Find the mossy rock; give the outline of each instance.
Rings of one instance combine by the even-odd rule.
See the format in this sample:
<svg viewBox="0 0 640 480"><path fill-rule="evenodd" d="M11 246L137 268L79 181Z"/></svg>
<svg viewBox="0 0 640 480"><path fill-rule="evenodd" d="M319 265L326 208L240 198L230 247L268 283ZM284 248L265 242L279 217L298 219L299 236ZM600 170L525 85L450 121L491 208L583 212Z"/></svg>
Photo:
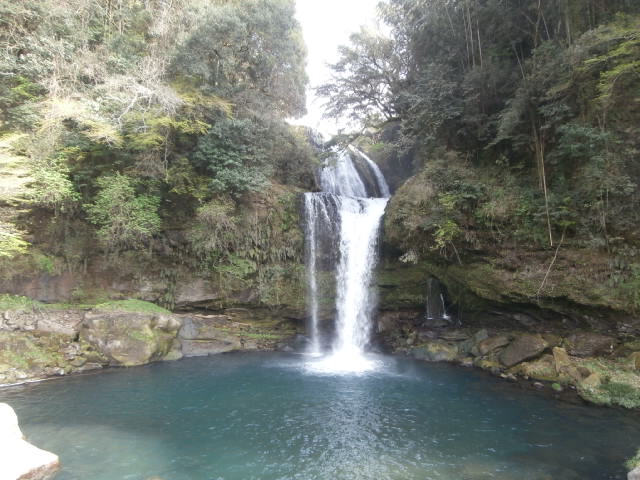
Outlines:
<svg viewBox="0 0 640 480"><path fill-rule="evenodd" d="M542 357L531 362L523 362L509 372L515 373L538 380L553 382L558 382L560 379L555 367L554 357L548 354L542 356Z"/></svg>
<svg viewBox="0 0 640 480"><path fill-rule="evenodd" d="M94 347L99 352L107 357L110 365L132 366L145 364L157 360L161 360L171 352L173 343L182 322L175 317L162 313L127 313L121 310L110 311L102 309L86 313L80 334L80 339Z"/></svg>
<svg viewBox="0 0 640 480"><path fill-rule="evenodd" d="M433 362L452 362L458 359L459 354L457 346L449 343L438 340L432 340L434 341L427 342L413 348L410 351L411 356L417 359Z"/></svg>
<svg viewBox="0 0 640 480"><path fill-rule="evenodd" d="M68 343L68 338L62 335L42 333L14 332L0 331L0 383L11 383L34 378L42 378L52 375L57 375L67 373L71 367L63 352Z"/></svg>
<svg viewBox="0 0 640 480"><path fill-rule="evenodd" d="M536 357L548 348L549 344L540 334L521 334L503 350L500 356L501 363L507 367L511 367L519 363Z"/></svg>
<svg viewBox="0 0 640 480"><path fill-rule="evenodd" d="M596 404L607 405L617 405L627 408L640 409L640 374L621 361L599 358L581 360L580 366L593 372L590 376L584 379L577 385L579 394L585 399Z"/></svg>

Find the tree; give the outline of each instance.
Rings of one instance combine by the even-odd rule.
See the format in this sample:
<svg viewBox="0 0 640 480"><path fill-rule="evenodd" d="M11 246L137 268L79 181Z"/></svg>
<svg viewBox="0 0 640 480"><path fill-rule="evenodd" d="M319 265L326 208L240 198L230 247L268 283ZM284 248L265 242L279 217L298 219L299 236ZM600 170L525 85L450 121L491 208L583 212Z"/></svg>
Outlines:
<svg viewBox="0 0 640 480"><path fill-rule="evenodd" d="M317 89L317 93L326 98L326 115L333 117L347 117L353 120L362 120L366 123L373 122L387 121L397 118L402 108L399 102L399 93L402 89L407 73L407 64L404 58L401 44L376 32L363 28L360 32L350 35L350 45L339 47L341 59L331 66L333 73L331 80Z"/></svg>
<svg viewBox="0 0 640 480"><path fill-rule="evenodd" d="M247 0L242 2L230 1L206 10L198 27L178 49L171 65L173 75L195 77L204 89L231 100L240 113L251 112L269 113L281 117L302 115L305 110L305 90L307 79L304 67L306 53L299 24L294 18L295 4L293 0Z"/></svg>

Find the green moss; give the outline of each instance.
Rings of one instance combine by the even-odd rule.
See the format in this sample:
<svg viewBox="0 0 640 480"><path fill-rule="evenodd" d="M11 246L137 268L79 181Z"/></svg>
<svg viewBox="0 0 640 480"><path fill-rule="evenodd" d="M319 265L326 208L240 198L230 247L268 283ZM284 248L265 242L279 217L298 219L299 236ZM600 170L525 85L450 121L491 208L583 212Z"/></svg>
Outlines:
<svg viewBox="0 0 640 480"><path fill-rule="evenodd" d="M96 305L95 308L99 310L132 312L135 313L161 313L166 314L171 313L170 311L150 302L134 299L130 299L126 300L120 300L110 301Z"/></svg>
<svg viewBox="0 0 640 480"><path fill-rule="evenodd" d="M379 270L377 278L377 282L379 289L380 303L387 309L420 308L424 307L426 288L426 281L429 274L427 264L396 264L386 263Z"/></svg>
<svg viewBox="0 0 640 480"><path fill-rule="evenodd" d="M249 338L255 339L270 340L276 340L280 339L284 337L285 336L281 334L263 333L242 333L242 336Z"/></svg>
<svg viewBox="0 0 640 480"><path fill-rule="evenodd" d="M5 294L0 294L0 311L20 310L23 311L31 311L42 308L43 304L39 302L24 296L20 296Z"/></svg>
<svg viewBox="0 0 640 480"><path fill-rule="evenodd" d="M150 331L145 329L146 330L130 330L128 333L129 337L136 340L146 343L153 341L155 338L154 334Z"/></svg>
<svg viewBox="0 0 640 480"><path fill-rule="evenodd" d="M581 396L587 400L600 405L617 405L631 409L640 408L640 375L622 362L599 358L597 359L587 359L581 362L582 366L586 367L591 371L598 373L603 380L601 384L595 388L585 388L578 385L578 390Z"/></svg>
<svg viewBox="0 0 640 480"><path fill-rule="evenodd" d="M20 233L15 231L6 231L1 224L0 227L0 258L5 258L10 259L16 256L26 253L30 244L22 239Z"/></svg>
<svg viewBox="0 0 640 480"><path fill-rule="evenodd" d="M634 468L640 467L640 451L639 449L635 456L629 459L625 464L625 465L630 471L636 469Z"/></svg>
<svg viewBox="0 0 640 480"><path fill-rule="evenodd" d="M23 332L2 332L0 336L0 364L10 365L13 368L17 368L23 370L29 370L33 368L52 367L65 366L65 361L59 350L66 340L61 337L54 334L39 335L37 336Z"/></svg>

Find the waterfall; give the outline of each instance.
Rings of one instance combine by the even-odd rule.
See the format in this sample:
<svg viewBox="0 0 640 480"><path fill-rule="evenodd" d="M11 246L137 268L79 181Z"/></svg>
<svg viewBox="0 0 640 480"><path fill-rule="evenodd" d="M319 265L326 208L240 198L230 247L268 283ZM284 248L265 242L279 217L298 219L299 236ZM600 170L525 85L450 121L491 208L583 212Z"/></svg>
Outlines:
<svg viewBox="0 0 640 480"><path fill-rule="evenodd" d="M345 361L357 362L369 342L371 330L371 318L375 305L375 296L372 290L373 274L377 259L377 245L381 220L389 197L389 188L377 165L356 148L351 146L335 153L325 163L320 173L320 183L322 192L305 194L304 202L306 222L307 279L308 287L309 332L312 353L321 353L324 345L330 345L332 353ZM331 341L327 341L320 323L321 290L318 276L331 273L335 281L335 332Z"/></svg>
<svg viewBox="0 0 640 480"><path fill-rule="evenodd" d="M446 305L444 295L444 290L440 282L434 277L429 277L427 280L427 286L425 312L425 318L427 322L434 325L441 321L442 321L446 324L452 319L446 311Z"/></svg>

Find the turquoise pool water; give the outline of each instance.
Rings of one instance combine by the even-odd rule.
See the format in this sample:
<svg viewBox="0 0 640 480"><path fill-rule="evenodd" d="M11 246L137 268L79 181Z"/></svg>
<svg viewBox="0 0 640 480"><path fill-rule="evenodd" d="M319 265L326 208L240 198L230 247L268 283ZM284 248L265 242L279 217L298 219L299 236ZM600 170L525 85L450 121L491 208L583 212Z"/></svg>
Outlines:
<svg viewBox="0 0 640 480"><path fill-rule="evenodd" d="M511 479L524 480L625 479L623 463L640 445L640 420L637 413L571 405L529 392L475 371L390 357L376 357L377 368L362 374L336 374L308 367L313 361L299 355L258 353L223 355L73 377L0 390L0 400L15 407L28 440L59 455L64 466L56 480L144 480L157 477L166 480L282 480L286 479L323 480L372 479L458 480Z"/></svg>

